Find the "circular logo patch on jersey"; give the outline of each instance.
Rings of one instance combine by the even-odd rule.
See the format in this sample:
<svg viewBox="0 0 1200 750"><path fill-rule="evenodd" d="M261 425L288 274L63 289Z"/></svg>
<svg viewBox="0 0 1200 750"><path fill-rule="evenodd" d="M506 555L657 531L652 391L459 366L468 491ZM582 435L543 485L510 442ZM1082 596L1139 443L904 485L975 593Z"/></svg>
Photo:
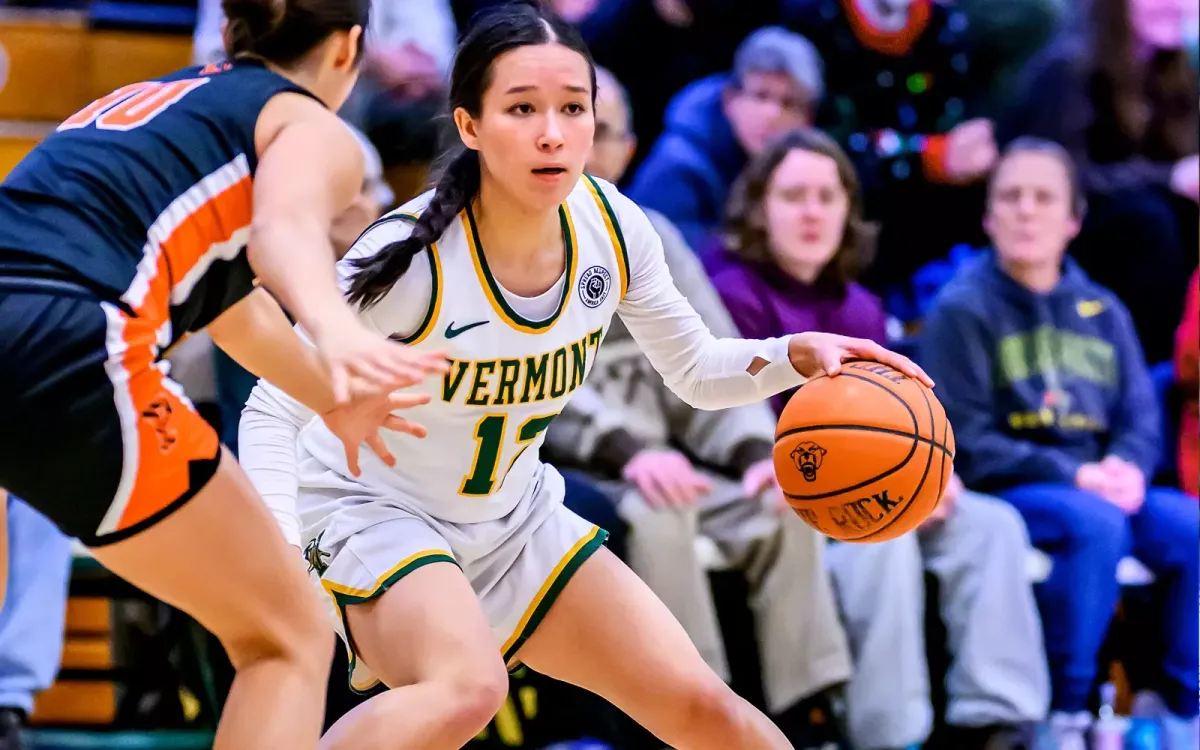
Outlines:
<svg viewBox="0 0 1200 750"><path fill-rule="evenodd" d="M584 271L580 278L579 285L579 294L586 307L595 308L601 305L608 296L611 285L611 276L609 271L602 266L596 265L590 267Z"/></svg>
<svg viewBox="0 0 1200 750"><path fill-rule="evenodd" d="M0 43L0 91L3 90L7 81L9 69L9 60L7 52L3 45Z"/></svg>

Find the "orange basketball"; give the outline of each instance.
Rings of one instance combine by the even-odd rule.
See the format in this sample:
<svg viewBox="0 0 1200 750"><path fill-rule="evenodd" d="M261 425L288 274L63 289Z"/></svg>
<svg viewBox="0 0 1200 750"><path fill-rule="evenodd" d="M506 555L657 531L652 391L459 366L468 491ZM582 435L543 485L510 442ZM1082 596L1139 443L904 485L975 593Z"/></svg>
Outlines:
<svg viewBox="0 0 1200 750"><path fill-rule="evenodd" d="M848 542L881 542L901 536L919 526L937 506L952 473L955 440L943 407L928 387L883 364L867 361L848 362L835 377L819 376L806 382L788 402L778 422L774 451L774 464L780 486L793 509L809 525L829 537Z"/></svg>

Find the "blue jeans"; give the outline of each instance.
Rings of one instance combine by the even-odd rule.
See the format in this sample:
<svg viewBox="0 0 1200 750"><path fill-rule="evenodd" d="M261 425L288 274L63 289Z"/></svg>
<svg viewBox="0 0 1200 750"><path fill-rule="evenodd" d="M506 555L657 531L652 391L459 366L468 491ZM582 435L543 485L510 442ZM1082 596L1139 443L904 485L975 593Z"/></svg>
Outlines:
<svg viewBox="0 0 1200 750"><path fill-rule="evenodd" d="M1032 544L1050 555L1054 566L1047 580L1036 588L1052 682L1052 710L1073 712L1085 709L1097 675L1097 661L1121 592L1114 576L1120 559L1131 554L1152 571L1165 593L1163 640L1165 656L1162 666L1165 688L1163 697L1172 712L1187 719L1198 714L1198 632L1200 628L1200 611L1197 606L1200 526L1200 506L1195 499L1171 488L1150 488L1139 511L1130 516L1097 495L1066 485L1028 485L1012 489L1002 494L1024 517Z"/></svg>
<svg viewBox="0 0 1200 750"><path fill-rule="evenodd" d="M0 613L0 707L16 708L28 713L32 711L34 694L49 687L58 672L63 646L65 612L71 563L70 542L46 517L11 496L8 502L9 522L9 575L6 600Z"/></svg>

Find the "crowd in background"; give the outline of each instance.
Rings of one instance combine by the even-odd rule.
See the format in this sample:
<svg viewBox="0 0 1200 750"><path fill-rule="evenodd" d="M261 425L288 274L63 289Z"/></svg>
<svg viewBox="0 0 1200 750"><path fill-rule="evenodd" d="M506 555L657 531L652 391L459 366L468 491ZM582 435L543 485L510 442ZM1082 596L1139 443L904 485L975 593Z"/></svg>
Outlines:
<svg viewBox="0 0 1200 750"><path fill-rule="evenodd" d="M768 490L775 417L787 400L711 413L690 409L669 392L617 319L587 381L548 432L544 455L567 474L569 506L612 532L611 545L669 606L713 668L729 677L728 648L708 573L714 566L741 572L746 582L765 708L801 747L817 747L807 726L815 709L835 719L824 741L862 750L917 747L1087 749L1109 676L1107 640L1119 608L1139 643L1119 650L1135 716L1154 720L1165 750L1197 750L1200 518L1198 495L1200 336L1196 266L1200 251L1197 44L1200 9L1190 0L553 0L559 14L579 25L600 67L591 173L616 183L651 216L676 283L718 336L765 337L812 329L868 338L911 352L930 373L956 432L956 469L941 506L917 533L879 545L832 544L803 524ZM339 221L333 243L341 254L370 222L421 189L419 178L447 135L443 103L457 32L483 3L464 0L376 0L364 78L341 114L360 132L369 170L360 199ZM210 401L226 443L236 449L237 419L254 380L198 338L175 354L174 374L198 401ZM54 534L14 514L11 603L0 617L0 640L21 637L23 613L61 601L66 566L31 565L24 587L20 551ZM62 643L24 650L35 665L0 664L0 730L17 725L53 669ZM221 56L219 1L201 0L194 57L208 63ZM926 638L929 606L944 626L945 670L931 669ZM1118 608L1131 564L1153 583Z"/></svg>

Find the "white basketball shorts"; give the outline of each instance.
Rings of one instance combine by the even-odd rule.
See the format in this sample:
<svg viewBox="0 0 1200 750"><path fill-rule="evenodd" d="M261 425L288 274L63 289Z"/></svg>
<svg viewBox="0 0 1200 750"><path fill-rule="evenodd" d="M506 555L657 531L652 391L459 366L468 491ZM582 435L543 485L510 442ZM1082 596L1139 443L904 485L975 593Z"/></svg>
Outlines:
<svg viewBox="0 0 1200 750"><path fill-rule="evenodd" d="M506 664L515 665L514 656L539 624L573 574L605 541L608 533L582 519L563 505L564 483L559 472L544 465L514 510L500 519L462 524L443 522L389 488L372 489L332 471L312 459L302 456L299 465L300 492L298 502L304 548L311 575L330 599L335 625L350 654L350 688L365 693L381 682L357 656L344 619L346 606L378 598L401 578L424 566L436 563L455 564L462 570L476 593Z"/></svg>

